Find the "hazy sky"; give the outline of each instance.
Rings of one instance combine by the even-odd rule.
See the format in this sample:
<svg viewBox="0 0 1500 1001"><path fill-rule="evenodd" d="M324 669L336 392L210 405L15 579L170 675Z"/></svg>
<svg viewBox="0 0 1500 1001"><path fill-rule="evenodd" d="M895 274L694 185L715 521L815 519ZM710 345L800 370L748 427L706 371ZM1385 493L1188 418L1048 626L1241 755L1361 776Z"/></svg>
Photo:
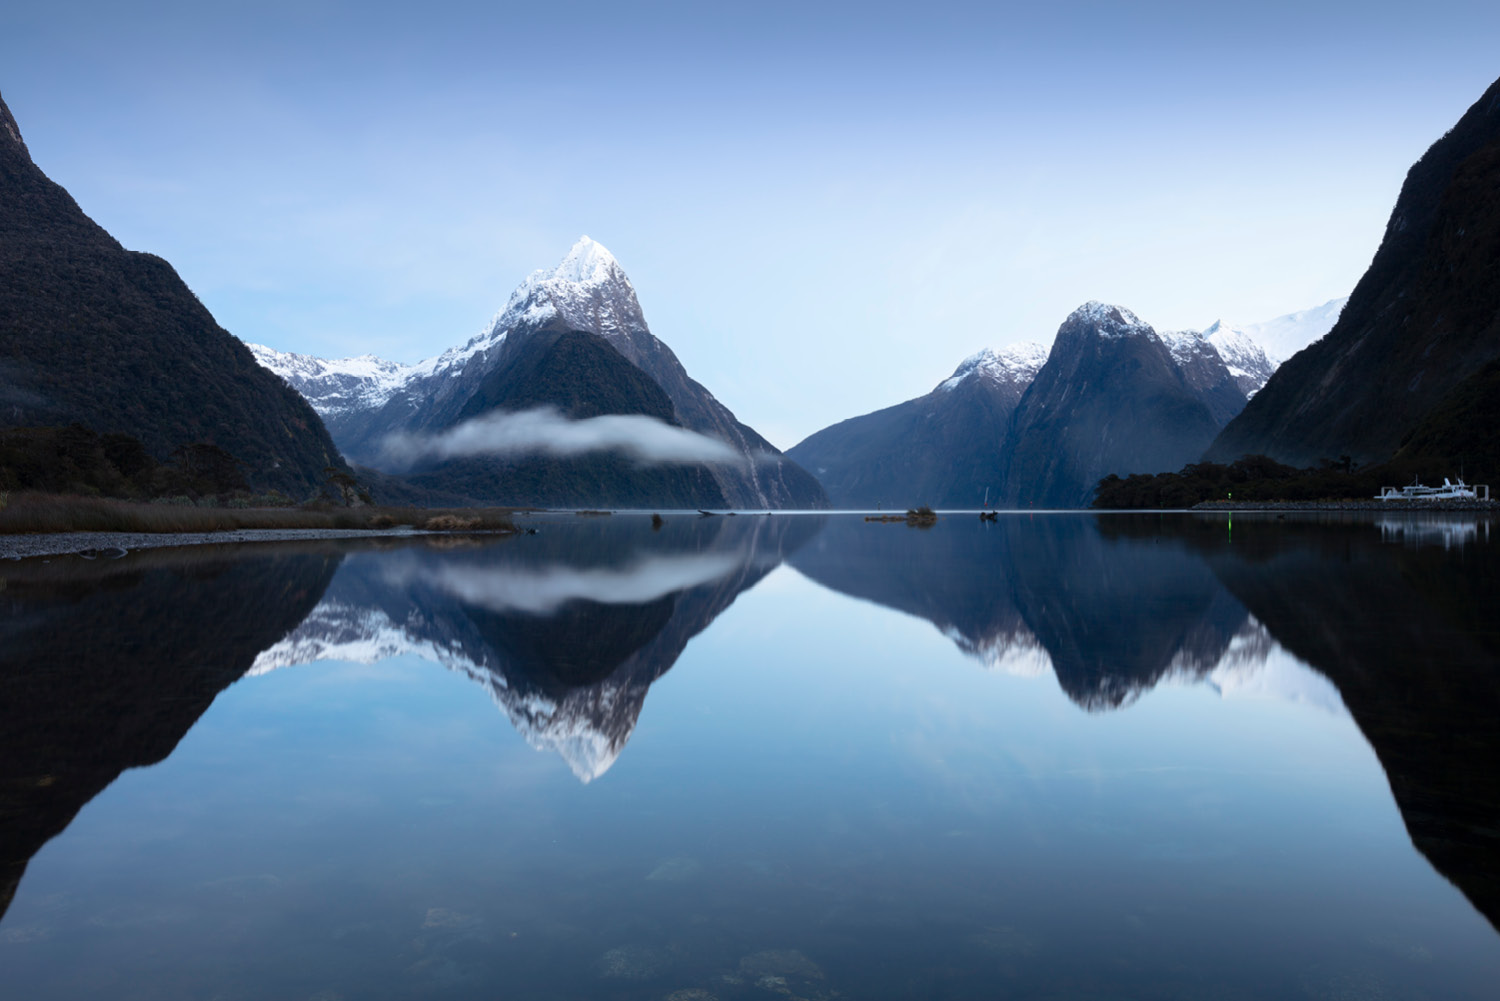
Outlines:
<svg viewBox="0 0 1500 1001"><path fill-rule="evenodd" d="M1088 298L1118 302L1165 329L1263 320L1347 294L1371 258L1407 167L1500 75L1500 3L1007 4L448 4L300 3L74 4L55 1L0 6L0 86L38 163L126 246L166 256L229 331L283 350L415 360L473 336L529 271L554 265L583 232L609 246L633 279L652 329L735 413L784 448L828 423L925 393L977 348L1050 338L1065 315Z"/></svg>

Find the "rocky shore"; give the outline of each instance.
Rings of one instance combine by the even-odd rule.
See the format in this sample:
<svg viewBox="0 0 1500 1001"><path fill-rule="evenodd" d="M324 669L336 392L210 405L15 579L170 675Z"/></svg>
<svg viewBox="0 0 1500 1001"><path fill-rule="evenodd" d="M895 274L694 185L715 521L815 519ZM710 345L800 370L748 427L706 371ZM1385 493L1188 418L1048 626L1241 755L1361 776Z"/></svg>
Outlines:
<svg viewBox="0 0 1500 1001"><path fill-rule="evenodd" d="M387 530L289 529L264 529L185 533L74 532L65 533L0 534L0 560L10 560L80 554L86 558L117 558L132 550L167 547L228 544L428 535L443 533L400 528Z"/></svg>

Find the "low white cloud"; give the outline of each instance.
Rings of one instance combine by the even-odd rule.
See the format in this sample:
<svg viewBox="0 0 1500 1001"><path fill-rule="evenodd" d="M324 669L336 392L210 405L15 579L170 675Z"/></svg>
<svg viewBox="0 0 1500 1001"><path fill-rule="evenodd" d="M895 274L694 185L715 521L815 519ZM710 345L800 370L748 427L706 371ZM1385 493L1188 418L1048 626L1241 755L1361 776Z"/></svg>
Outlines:
<svg viewBox="0 0 1500 1001"><path fill-rule="evenodd" d="M515 457L538 455L568 458L599 451L616 451L644 464L673 463L745 463L746 457L721 440L666 423L645 415L612 415L576 420L569 419L550 406L518 412L493 411L433 435L398 433L388 436L381 445L387 462L406 467L419 461L481 456Z"/></svg>

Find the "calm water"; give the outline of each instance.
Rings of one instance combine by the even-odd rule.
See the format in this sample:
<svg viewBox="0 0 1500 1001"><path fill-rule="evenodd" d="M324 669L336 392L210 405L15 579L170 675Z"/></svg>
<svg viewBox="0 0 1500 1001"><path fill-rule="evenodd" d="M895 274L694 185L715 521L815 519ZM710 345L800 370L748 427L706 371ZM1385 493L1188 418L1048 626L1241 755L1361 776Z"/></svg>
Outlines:
<svg viewBox="0 0 1500 1001"><path fill-rule="evenodd" d="M1404 517L1344 520L1075 514L947 518L929 531L835 515L719 518L534 518L538 533L499 541L412 540L141 552L113 561L71 557L0 565L0 996L19 998L359 999L363 998L730 999L937 998L1495 998L1500 973L1500 541L1485 521Z"/></svg>

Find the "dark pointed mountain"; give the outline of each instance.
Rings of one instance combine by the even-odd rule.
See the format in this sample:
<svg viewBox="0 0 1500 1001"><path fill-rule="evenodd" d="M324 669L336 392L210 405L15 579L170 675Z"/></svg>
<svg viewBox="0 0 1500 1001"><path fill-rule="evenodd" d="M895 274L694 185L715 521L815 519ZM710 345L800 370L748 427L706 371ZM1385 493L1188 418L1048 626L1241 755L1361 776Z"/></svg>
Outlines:
<svg viewBox="0 0 1500 1001"><path fill-rule="evenodd" d="M818 478L835 506L853 508L933 506L974 508L1000 497L1001 449L1013 410L1046 358L1045 348L1027 343L998 352L985 350L965 360L953 375L924 396L825 428L788 450L787 455Z"/></svg>
<svg viewBox="0 0 1500 1001"><path fill-rule="evenodd" d="M1288 360L1210 447L1207 458L1228 462L1244 454L1265 454L1294 466L1346 454L1361 462L1384 461L1395 452L1405 436L1469 377L1500 356L1500 84L1498 80L1409 171L1378 250L1329 334Z"/></svg>
<svg viewBox="0 0 1500 1001"><path fill-rule="evenodd" d="M178 446L207 440L241 459L252 486L279 489L300 499L324 483L323 469L344 463L318 416L301 397L258 365L246 346L221 328L167 262L153 255L128 251L83 213L73 199L34 164L9 109L0 100L0 426L48 426L79 422L101 433L120 432L139 438L158 459L164 459Z"/></svg>
<svg viewBox="0 0 1500 1001"><path fill-rule="evenodd" d="M625 456L608 452L596 452L573 458L529 457L510 459L479 457L454 459L413 469L403 478L414 487L503 500L508 504L534 506L720 508L726 500L710 467L699 464L641 464ZM481 380L456 415L455 423L497 410L514 412L548 406L575 420L611 414L640 415L679 425L672 402L653 380L595 333L566 329L556 317L539 326Z"/></svg>
<svg viewBox="0 0 1500 1001"><path fill-rule="evenodd" d="M150 550L113 561L88 562L76 557L24 561L0 571L0 917L7 907L32 855L70 823L78 811L127 769L163 761L223 689L244 675L260 652L284 636L317 605L339 562L334 554L269 548L250 556L215 546L186 550Z"/></svg>
<svg viewBox="0 0 1500 1001"><path fill-rule="evenodd" d="M439 432L476 412L469 402L493 372L506 368L536 334L560 328L596 334L652 380L671 401L676 422L687 428L725 442L748 459L744 464L718 464L709 469L729 507L814 508L827 506L827 497L815 479L741 422L703 386L691 379L670 348L651 333L628 276L604 247L584 236L555 269L534 272L512 294L505 308L480 335L438 357L408 367L369 357L330 361L253 346L261 361L303 393L326 419L337 443L358 462L379 466L383 438L395 432ZM488 495L486 499L506 501L505 495Z"/></svg>
<svg viewBox="0 0 1500 1001"><path fill-rule="evenodd" d="M1091 302L1072 313L1060 327L1048 358L1016 407L1004 451L1002 502L1016 507L1063 508L1086 506L1098 480L1105 475L1175 469L1199 456L1221 428L1208 401L1189 381L1167 345L1150 326L1122 308Z"/></svg>

